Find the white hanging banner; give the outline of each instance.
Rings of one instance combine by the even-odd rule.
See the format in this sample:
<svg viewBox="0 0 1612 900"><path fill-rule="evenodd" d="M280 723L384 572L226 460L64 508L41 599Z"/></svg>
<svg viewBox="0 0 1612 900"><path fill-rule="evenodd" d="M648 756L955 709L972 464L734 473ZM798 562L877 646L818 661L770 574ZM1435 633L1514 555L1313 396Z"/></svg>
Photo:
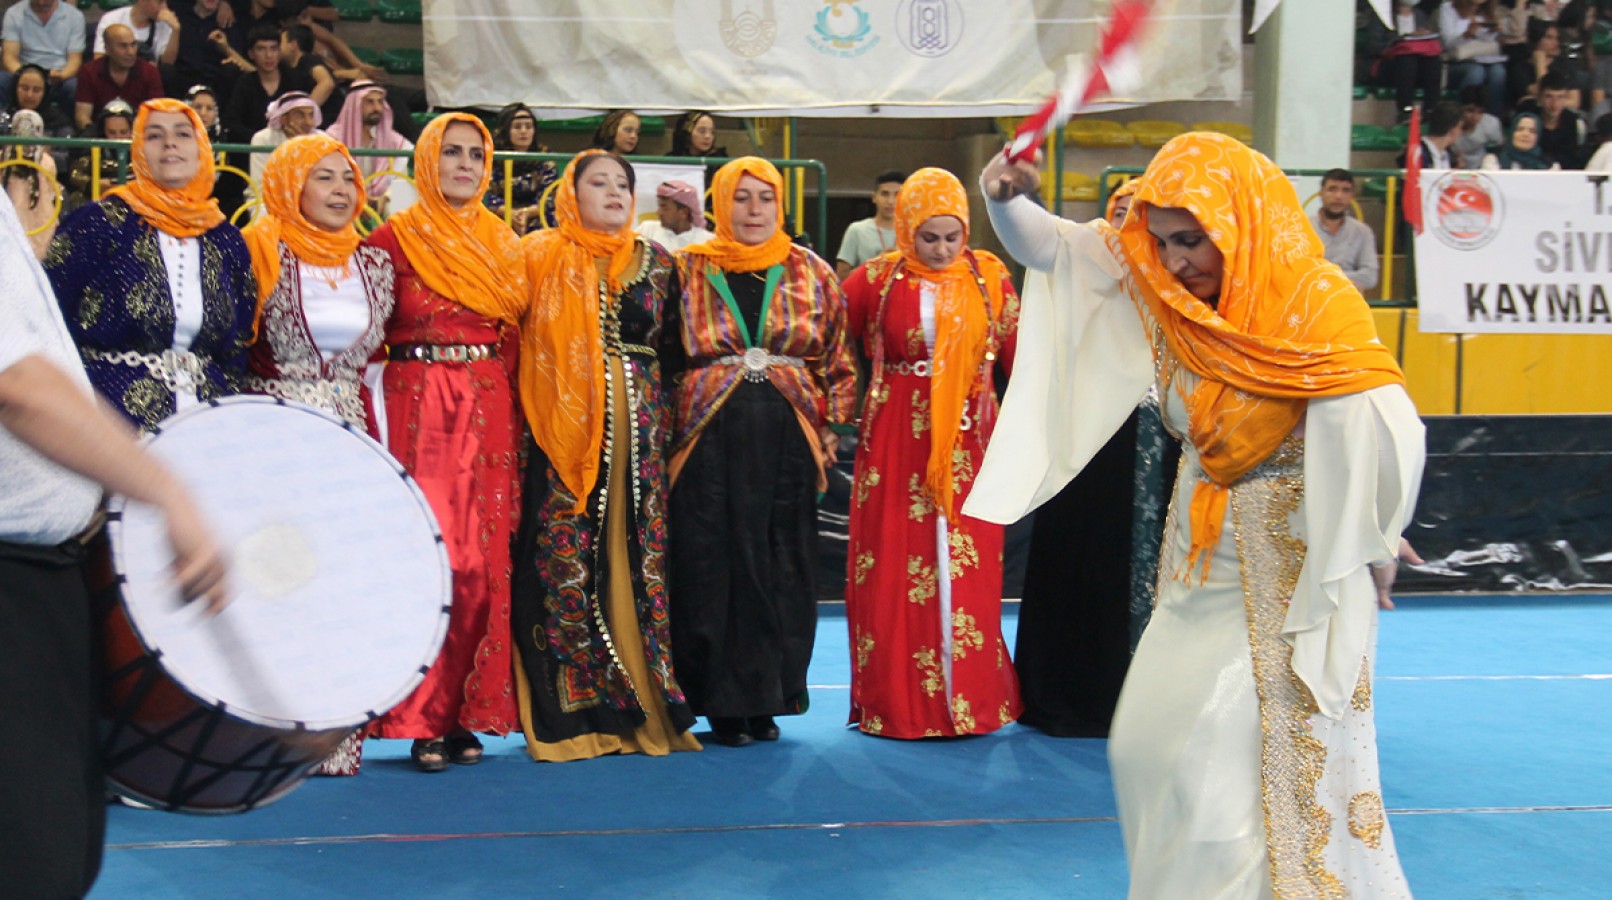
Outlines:
<svg viewBox="0 0 1612 900"><path fill-rule="evenodd" d="M993 0L981 3L946 0L477 0L425 0L423 7L427 91L436 106L496 106L520 100L541 111L587 112L614 107L659 112L699 108L736 115L885 116L1016 115L1034 110L1094 45L1109 0ZM1242 92L1241 0L1158 0L1141 40L1142 80L1133 94L1113 101L1135 103L1185 99L1236 100Z"/></svg>
<svg viewBox="0 0 1612 900"><path fill-rule="evenodd" d="M1612 188L1605 174L1581 172L1451 171L1423 170L1421 181L1425 228L1414 240L1420 330L1441 333L1523 333L1612 334Z"/></svg>

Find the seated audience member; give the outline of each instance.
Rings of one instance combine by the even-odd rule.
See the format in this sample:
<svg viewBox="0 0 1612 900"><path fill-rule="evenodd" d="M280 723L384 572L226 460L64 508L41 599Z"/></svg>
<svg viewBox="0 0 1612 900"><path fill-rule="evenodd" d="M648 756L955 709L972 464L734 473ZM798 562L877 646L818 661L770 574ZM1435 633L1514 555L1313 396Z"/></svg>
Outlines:
<svg viewBox="0 0 1612 900"><path fill-rule="evenodd" d="M1431 110L1422 123L1420 152L1422 168L1431 169L1448 169L1453 167L1451 149L1457 136L1461 115L1460 109L1453 102L1441 101ZM1400 166L1406 165L1407 155L1401 154L1395 163Z"/></svg>
<svg viewBox="0 0 1612 900"><path fill-rule="evenodd" d="M135 33L125 25L113 25L105 30L104 39L107 52L84 65L78 76L74 119L76 129L86 128L105 105L115 99L121 99L134 108L146 101L164 96L164 88L160 73L155 65L139 57Z"/></svg>
<svg viewBox="0 0 1612 900"><path fill-rule="evenodd" d="M127 27L133 32L140 57L154 64L172 65L178 57L179 45L177 38L180 27L177 17L167 6L166 0L136 0L131 5L104 13L97 22L93 51L96 58L107 53L106 33L109 28L117 26Z"/></svg>
<svg viewBox="0 0 1612 900"><path fill-rule="evenodd" d="M116 153L103 150L100 156L99 190L97 191L92 172L92 153L86 149L72 153L68 182L73 207L96 199L108 189L121 183L127 173L124 163ZM129 103L115 98L103 107L84 136L119 141L132 141L135 110Z"/></svg>
<svg viewBox="0 0 1612 900"><path fill-rule="evenodd" d="M25 231L27 239L37 258L44 259L54 232L55 204L60 187L57 181L57 168L54 158L40 145L14 144L0 148L0 160L8 161L19 160L32 165L14 165L0 168L0 187L8 196ZM12 117L10 134L20 137L45 137L43 118L34 110L19 110Z"/></svg>
<svg viewBox="0 0 1612 900"><path fill-rule="evenodd" d="M340 113L340 98L335 96L336 82L328 66L313 52L315 43L311 29L301 23L282 27L281 61L293 70L302 81L313 84L306 93L321 107L321 112L333 120Z"/></svg>
<svg viewBox="0 0 1612 900"><path fill-rule="evenodd" d="M1457 135L1451 149L1451 155L1456 166L1462 168L1478 168L1489 149L1499 147L1505 140L1504 126L1497 118L1486 111L1482 88L1468 87L1460 91L1461 116L1457 129Z"/></svg>
<svg viewBox="0 0 1612 900"><path fill-rule="evenodd" d="M1506 58L1500 47L1495 22L1489 18L1480 0L1445 0L1438 10L1438 25L1447 62L1448 86L1457 89L1469 86L1484 87L1486 107L1490 113L1499 116L1503 111L1507 87Z"/></svg>
<svg viewBox="0 0 1612 900"><path fill-rule="evenodd" d="M71 114L76 90L76 79L83 60L86 30L83 14L75 6L56 0L23 0L13 4L5 12L0 34L0 94L8 92L16 75L24 65L36 66L46 74L50 102L65 114Z"/></svg>
<svg viewBox="0 0 1612 900"><path fill-rule="evenodd" d="M868 259L896 250L896 235L894 229L896 199L906 178L905 173L897 171L886 171L875 179L875 189L871 196L875 209L875 216L851 223L844 233L835 264L837 276L842 280Z"/></svg>
<svg viewBox="0 0 1612 900"><path fill-rule="evenodd" d="M1612 112L1601 116L1597 121L1596 135L1597 147L1585 167L1585 171L1598 172L1612 172Z"/></svg>
<svg viewBox="0 0 1612 900"><path fill-rule="evenodd" d="M692 185L676 180L663 181L657 188L657 219L642 221L636 227L636 232L674 252L691 245L712 239L715 235L705 227L705 218L699 193Z"/></svg>
<svg viewBox="0 0 1612 900"><path fill-rule="evenodd" d="M5 110L14 117L18 112L31 111L40 115L46 136L61 137L70 135L74 129L70 118L54 105L47 102L49 87L49 76L45 69L33 64L24 64L16 72L10 84Z"/></svg>
<svg viewBox="0 0 1612 900"><path fill-rule="evenodd" d="M621 155L628 155L636 152L640 140L641 118L630 110L616 110L608 113L594 133L590 146L597 149L601 149Z"/></svg>
<svg viewBox="0 0 1612 900"><path fill-rule="evenodd" d="M1539 148L1547 159L1559 164L1563 169L1581 169L1585 161L1583 153L1587 130L1582 116L1568 106L1572 83L1564 76L1553 72L1545 74L1540 83L1540 92L1537 102L1529 100L1518 105L1519 112L1536 112L1540 118Z"/></svg>
<svg viewBox="0 0 1612 900"><path fill-rule="evenodd" d="M1376 37L1378 49L1373 65L1373 79L1378 84L1394 88L1396 108L1400 121L1408 120L1417 90L1421 90L1424 112L1438 100L1443 76L1442 43L1432 18L1426 11L1417 8L1411 0L1395 0L1393 22L1391 31L1373 16L1370 20L1370 34Z"/></svg>
<svg viewBox="0 0 1612 900"><path fill-rule="evenodd" d="M307 93L293 91L283 94L269 105L266 111L266 126L252 136L251 144L257 147L275 148L293 138L314 133L322 123L322 114L319 107ZM270 154L267 150L252 153L250 168L253 184L261 186L264 169Z"/></svg>
<svg viewBox="0 0 1612 900"><path fill-rule="evenodd" d="M278 27L260 24L250 31L248 55L254 66L253 71L238 78L223 113L225 131L233 141L246 142L267 124L266 110L271 102L288 92L297 91L308 93L312 86L281 60L281 36Z"/></svg>
<svg viewBox="0 0 1612 900"><path fill-rule="evenodd" d="M372 149L410 152L414 146L393 127L393 111L387 100L387 88L373 82L361 81L354 83L348 93L340 113L329 132L351 150ZM406 161L394 157L354 155L365 178L370 204L382 218L397 210L391 197L394 179L390 176L377 174L388 169L406 167ZM396 202L407 202L405 197Z"/></svg>
<svg viewBox="0 0 1612 900"><path fill-rule="evenodd" d="M1560 165L1542 152L1540 145L1541 119L1539 115L1531 112L1520 112L1514 117L1511 130L1502 146L1483 157L1481 168L1488 170L1536 170L1559 169Z"/></svg>
<svg viewBox="0 0 1612 900"><path fill-rule="evenodd" d="M224 141L217 94L207 84L198 84L190 87L185 93L185 102L196 112L206 131L209 142L215 145ZM212 195L218 202L221 211L229 220L243 203L246 187L243 177L233 171L219 170L215 179Z"/></svg>
<svg viewBox="0 0 1612 900"><path fill-rule="evenodd" d="M217 96L228 97L237 77L253 68L251 62L236 52L231 45L241 43L247 33L240 19L230 19L231 25L223 25L221 19L227 18L222 0L177 0L172 10L180 24L178 41L179 48L169 85L169 92L176 95L196 84L206 84Z"/></svg>
<svg viewBox="0 0 1612 900"><path fill-rule="evenodd" d="M666 155L680 157L724 158L728 156L726 147L716 147L716 126L714 118L710 113L700 110L690 110L673 121L670 151Z"/></svg>
<svg viewBox="0 0 1612 900"><path fill-rule="evenodd" d="M1525 71L1527 82L1521 85L1517 96L1539 98L1541 94L1541 83L1547 75L1556 74L1569 85L1568 106L1573 109L1582 109L1591 85L1590 72L1581 62L1564 54L1560 28L1556 24L1536 19L1529 23L1530 42L1529 63Z"/></svg>
<svg viewBox="0 0 1612 900"><path fill-rule="evenodd" d="M496 159L492 167L490 184L483 198L484 205L495 214L503 216L507 197L510 224L517 235L524 235L545 225L541 204L548 188L559 176L553 163L524 160L505 161ZM506 105L499 113L493 133L494 152L542 153L548 150L538 142L536 117L529 107L519 102ZM549 211L553 209L550 196Z"/></svg>
<svg viewBox="0 0 1612 900"><path fill-rule="evenodd" d="M1320 207L1310 220L1321 240L1326 260L1339 266L1354 285L1363 292L1375 288L1379 280L1380 264L1376 249L1375 235L1369 225L1349 215L1355 196L1355 178L1347 169L1335 168L1323 174L1320 192Z"/></svg>

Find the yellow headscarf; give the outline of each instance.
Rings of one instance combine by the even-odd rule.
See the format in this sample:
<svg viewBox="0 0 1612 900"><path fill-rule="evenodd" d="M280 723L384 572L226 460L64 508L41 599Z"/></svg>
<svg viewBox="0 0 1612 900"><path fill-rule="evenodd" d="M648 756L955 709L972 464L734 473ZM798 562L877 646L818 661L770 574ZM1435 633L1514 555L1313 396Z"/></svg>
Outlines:
<svg viewBox="0 0 1612 900"><path fill-rule="evenodd" d="M296 258L311 265L331 268L347 266L361 239L354 225L367 200L361 170L344 145L326 134L315 133L294 138L276 148L266 161L262 178L261 193L264 209L260 217L242 230L257 278L259 316L264 302L273 292L281 274L279 243L284 242ZM301 197L314 166L326 156L339 152L353 173L356 190L352 215L345 227L338 231L329 231L307 220L301 209Z"/></svg>
<svg viewBox="0 0 1612 900"><path fill-rule="evenodd" d="M703 258L725 272L746 272L766 269L783 261L789 254L792 242L784 226L783 204L784 186L783 177L771 163L759 157L747 156L734 159L719 169L713 179L712 194L714 235L713 239L685 248L685 253ZM772 187L778 200L778 229L768 240L756 245L743 244L736 239L731 221L735 191L744 175L751 175Z"/></svg>
<svg viewBox="0 0 1612 900"><path fill-rule="evenodd" d="M577 498L573 512L582 512L597 480L603 435L605 370L599 311L600 287L613 296L622 290L621 278L631 265L637 244L629 219L618 231L606 234L582 226L575 186L576 172L582 160L605 153L590 149L572 158L554 192L558 227L529 235L520 242L533 295L523 327L519 382L522 403L536 443L548 457L560 479ZM602 275L595 261L599 259L608 260Z"/></svg>
<svg viewBox="0 0 1612 900"><path fill-rule="evenodd" d="M134 177L129 183L112 189L106 195L121 198L135 212L160 231L181 238L196 237L223 223L225 219L212 195L216 170L212 146L205 127L196 112L183 102L175 99L161 98L141 103L133 127L130 161ZM157 182L146 159L144 131L152 112L181 113L189 120L198 143L199 163L197 171L188 184L180 188L168 189Z"/></svg>
<svg viewBox="0 0 1612 900"><path fill-rule="evenodd" d="M418 202L390 218L389 223L409 261L430 289L482 315L512 323L519 323L529 296L519 242L508 226L479 202L491 179L492 141L482 121L467 113L446 113L435 118L422 130L414 157ZM456 210L441 192L439 166L444 135L449 126L460 123L472 125L480 136L484 157L483 173L474 197Z"/></svg>
<svg viewBox="0 0 1612 900"><path fill-rule="evenodd" d="M896 251L885 256L893 261L898 257L909 274L937 284L935 307L936 336L930 392L931 412L931 446L926 471L926 484L936 506L949 516L955 516L953 456L962 436L961 420L968 401L977 389L990 384L988 367L980 378L987 351L993 351L991 327L1005 305L1002 285L1007 269L995 255L984 251L972 252L979 275L970 264L967 245L970 223L967 190L952 173L938 168L923 168L904 180L897 199L895 213ZM916 232L928 219L948 215L962 223L964 248L945 269L935 270L923 263L916 252Z"/></svg>
<svg viewBox="0 0 1612 900"><path fill-rule="evenodd" d="M1321 245L1287 176L1263 155L1232 138L1212 133L1189 133L1174 138L1162 148L1147 169L1121 231L1122 247L1140 276L1136 284L1172 355L1202 379L1186 398L1190 436L1210 481L1198 484L1191 502L1191 561L1200 560L1206 569L1219 536L1231 484L1266 459L1301 420L1309 398L1342 395L1405 381L1397 363L1377 337L1366 302L1341 270L1324 259ZM1194 297L1163 265L1147 221L1151 206L1183 208L1195 217L1225 260L1221 291L1215 309Z"/></svg>

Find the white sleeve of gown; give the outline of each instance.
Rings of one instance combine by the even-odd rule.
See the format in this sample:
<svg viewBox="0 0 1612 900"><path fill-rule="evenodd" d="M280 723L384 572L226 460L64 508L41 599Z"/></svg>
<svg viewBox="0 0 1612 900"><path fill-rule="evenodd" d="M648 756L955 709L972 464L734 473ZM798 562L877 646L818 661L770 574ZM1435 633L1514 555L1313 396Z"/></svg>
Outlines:
<svg viewBox="0 0 1612 900"><path fill-rule="evenodd" d="M1306 557L1283 629L1293 646L1293 671L1310 689L1323 715L1340 718L1357 683L1376 611L1376 593L1367 564L1393 558L1416 503L1425 459L1425 429L1403 387L1394 384L1360 393L1309 401L1305 422L1305 498Z"/></svg>
<svg viewBox="0 0 1612 900"><path fill-rule="evenodd" d="M384 373L386 364L384 360L370 363L366 366L362 375L365 385L369 388L372 416L376 426L378 442L390 451L386 410L384 395Z"/></svg>
<svg viewBox="0 0 1612 900"><path fill-rule="evenodd" d="M1023 197L1006 203L986 202L991 220L1012 255L1031 267L1026 275L1014 368L999 419L964 514L1003 524L1014 522L1058 493L1120 427L1145 394L1154 377L1151 349L1128 289L1129 274L1104 238L1109 226L1096 222L1080 224L1048 214Z"/></svg>

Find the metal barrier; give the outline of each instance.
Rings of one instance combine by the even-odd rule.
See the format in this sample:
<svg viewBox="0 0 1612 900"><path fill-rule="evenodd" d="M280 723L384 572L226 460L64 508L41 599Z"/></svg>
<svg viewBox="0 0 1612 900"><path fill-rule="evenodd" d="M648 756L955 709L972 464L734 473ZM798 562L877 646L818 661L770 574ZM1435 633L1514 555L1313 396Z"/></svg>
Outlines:
<svg viewBox="0 0 1612 900"><path fill-rule="evenodd" d="M810 236L818 248L827 248L828 206L828 187L826 166L820 161L808 159L770 159L771 163L785 173L785 196L779 199L785 206L786 218L793 221L792 233L805 232L807 202L802 183L806 169L816 172L815 229ZM99 200L104 193L100 177L103 153L116 153L119 181L128 178L129 142L101 139L0 136L0 148L17 145L90 151L91 157L90 199ZM513 219L513 169L516 162L551 162L562 168L575 154L557 153L520 153L500 151L494 154L493 164L504 166L504 217L507 223ZM270 153L275 147L221 143L212 145L218 159L219 171L242 178L255 196L257 187L249 172L226 163L226 156L236 154L248 155ZM349 150L356 157L385 157L404 161L402 167L390 167L369 176L369 180L386 175L413 180L413 152L360 148ZM632 155L627 157L630 162L663 164L720 166L726 159Z"/></svg>

